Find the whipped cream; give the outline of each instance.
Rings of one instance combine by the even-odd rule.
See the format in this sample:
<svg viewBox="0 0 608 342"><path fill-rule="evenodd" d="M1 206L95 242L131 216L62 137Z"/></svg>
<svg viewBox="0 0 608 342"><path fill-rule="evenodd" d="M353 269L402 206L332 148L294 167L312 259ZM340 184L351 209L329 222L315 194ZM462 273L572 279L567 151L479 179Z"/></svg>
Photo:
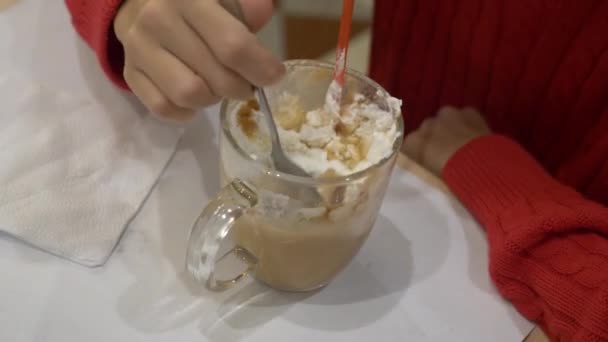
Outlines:
<svg viewBox="0 0 608 342"><path fill-rule="evenodd" d="M400 138L398 123L401 105L401 101L378 92L377 97L384 97L390 108L384 110L361 94L355 94L350 103L345 104L338 110L332 106L326 106L305 112L298 96L287 93L281 94L274 104L273 112L279 133L281 144L287 156L313 177L345 176L366 169L391 155L396 139ZM254 158L270 162L270 151L271 147L266 125L256 102L252 100L239 106L231 122L233 135L242 148Z"/></svg>

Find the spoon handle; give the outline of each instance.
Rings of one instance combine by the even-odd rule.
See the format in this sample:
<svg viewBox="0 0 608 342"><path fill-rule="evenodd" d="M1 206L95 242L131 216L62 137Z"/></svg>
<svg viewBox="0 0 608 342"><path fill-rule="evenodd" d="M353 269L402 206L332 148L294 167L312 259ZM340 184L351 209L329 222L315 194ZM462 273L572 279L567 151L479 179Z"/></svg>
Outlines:
<svg viewBox="0 0 608 342"><path fill-rule="evenodd" d="M269 134L271 141L271 157L275 169L293 175L304 177L309 177L308 173L289 159L285 154L281 146L279 134L277 128L267 97L263 88L255 86L253 88L259 104L260 106L260 110L264 116L269 130ZM219 0L220 5L245 25L247 25L240 4L237 0ZM315 191L308 191L311 192L309 198L319 198Z"/></svg>
<svg viewBox="0 0 608 342"><path fill-rule="evenodd" d="M275 148L275 146L280 146L280 140L277 129L276 124L273 117L271 113L271 109L266 95L264 89L260 87L253 87L260 106L261 111L265 118L267 123L270 127L268 132L270 136L272 149L271 153L274 159L276 158L274 157L283 158L282 150Z"/></svg>
<svg viewBox="0 0 608 342"><path fill-rule="evenodd" d="M284 156L280 148L275 148L275 146L280 146L280 140L277 129L267 97L263 88L254 86L253 88L259 103L261 111L265 117L266 121L272 127L269 127L269 134L271 139L272 147L273 147L271 153L274 161L278 159L283 160ZM219 0L220 5L246 26L247 24L241 7L237 0Z"/></svg>

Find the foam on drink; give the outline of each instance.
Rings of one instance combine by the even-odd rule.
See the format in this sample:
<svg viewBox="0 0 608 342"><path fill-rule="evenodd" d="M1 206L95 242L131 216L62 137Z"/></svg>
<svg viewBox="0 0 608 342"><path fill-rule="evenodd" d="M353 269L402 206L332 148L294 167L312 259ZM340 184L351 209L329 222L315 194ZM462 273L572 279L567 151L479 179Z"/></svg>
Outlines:
<svg viewBox="0 0 608 342"><path fill-rule="evenodd" d="M313 177L318 177L330 175L344 176L366 169L391 155L395 141L399 138L396 115L400 115L401 101L391 97L386 98L390 108L384 109L369 101L361 94L356 94L336 112L325 107L306 111L298 97L288 93L283 93L276 99L273 111L283 149L288 157ZM240 105L233 121L237 139L242 141L241 147L257 159L270 162L270 143L264 118L254 99Z"/></svg>

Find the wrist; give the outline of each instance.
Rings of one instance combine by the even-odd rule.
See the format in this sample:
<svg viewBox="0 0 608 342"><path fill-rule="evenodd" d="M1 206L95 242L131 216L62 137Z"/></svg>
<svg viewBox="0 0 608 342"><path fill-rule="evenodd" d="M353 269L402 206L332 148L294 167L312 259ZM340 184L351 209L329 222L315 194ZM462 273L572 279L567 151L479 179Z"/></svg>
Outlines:
<svg viewBox="0 0 608 342"><path fill-rule="evenodd" d="M449 160L442 173L442 178L455 195L469 208L482 223L486 223L493 218L515 207L524 206L531 201L543 201L559 195L574 198L578 196L576 192L560 184L521 146L510 138L495 134L491 134L474 139L462 148Z"/></svg>
<svg viewBox="0 0 608 342"><path fill-rule="evenodd" d="M445 170L452 160L458 156L460 152L466 149L470 145L475 144L479 140L483 140L481 139L494 135L490 133L488 134L481 134L473 136L467 139L455 142L453 144L450 148L447 149L446 156L442 161L439 171L440 176Z"/></svg>

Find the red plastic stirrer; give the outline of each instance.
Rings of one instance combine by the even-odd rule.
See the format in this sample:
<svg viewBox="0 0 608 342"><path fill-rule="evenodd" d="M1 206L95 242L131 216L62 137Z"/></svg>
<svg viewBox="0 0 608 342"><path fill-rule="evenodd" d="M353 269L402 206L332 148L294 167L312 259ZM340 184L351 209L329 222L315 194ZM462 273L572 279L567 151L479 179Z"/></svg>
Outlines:
<svg viewBox="0 0 608 342"><path fill-rule="evenodd" d="M326 107L332 112L339 113L342 98L343 88L345 80L345 71L347 62L348 48L350 37L354 4L354 0L343 0L343 6L340 24L335 68L333 76L333 81L327 92L326 99Z"/></svg>

